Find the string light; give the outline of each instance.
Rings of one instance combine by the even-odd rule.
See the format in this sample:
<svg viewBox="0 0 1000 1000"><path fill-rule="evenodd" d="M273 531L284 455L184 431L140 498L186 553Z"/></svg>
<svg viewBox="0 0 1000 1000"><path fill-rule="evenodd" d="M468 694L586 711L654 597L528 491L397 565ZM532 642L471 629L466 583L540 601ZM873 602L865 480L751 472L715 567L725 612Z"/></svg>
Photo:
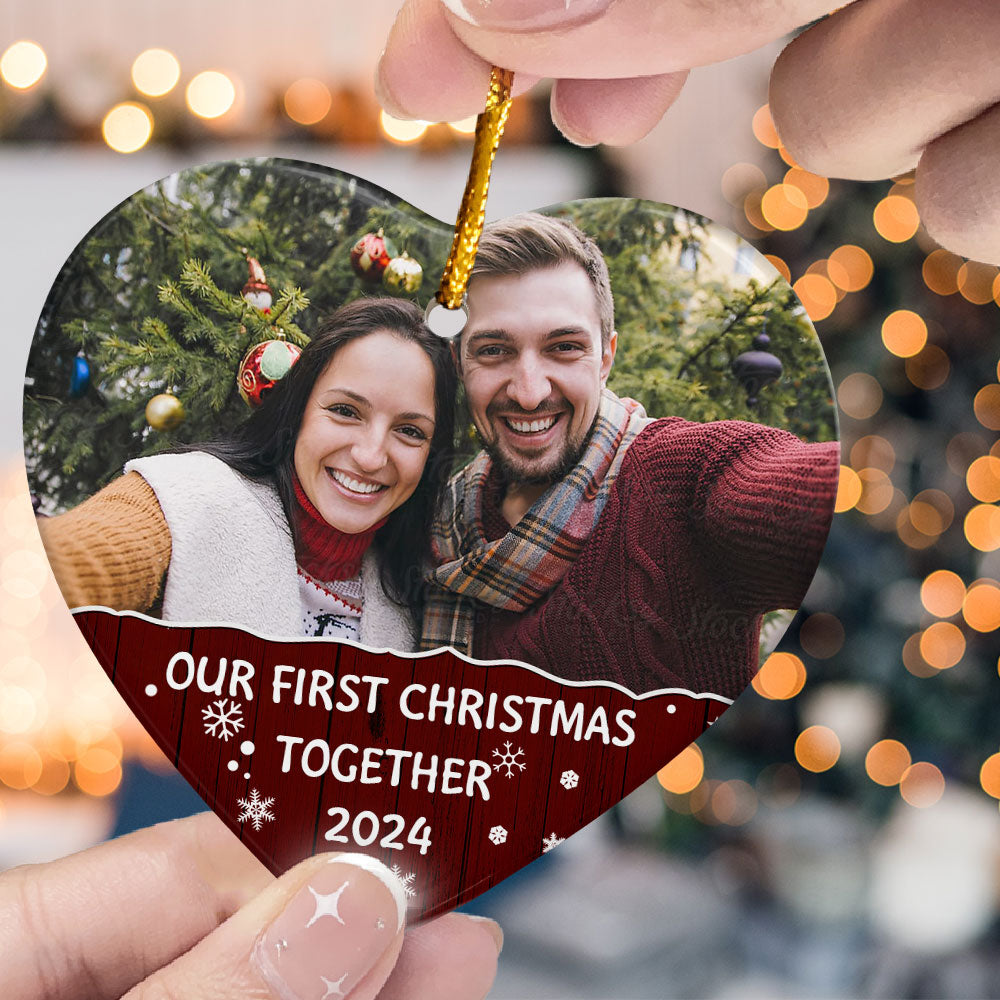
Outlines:
<svg viewBox="0 0 1000 1000"><path fill-rule="evenodd" d="M782 276L786 282L791 282L791 273L788 264L781 258L772 254L765 254L764 257L778 272Z"/></svg>
<svg viewBox="0 0 1000 1000"><path fill-rule="evenodd" d="M1000 799L1000 753L995 753L985 760L979 772L980 783L984 791L992 797Z"/></svg>
<svg viewBox="0 0 1000 1000"><path fill-rule="evenodd" d="M833 311L837 303L837 291L831 281L823 275L814 273L807 273L798 279L792 286L810 317L815 322L827 318Z"/></svg>
<svg viewBox="0 0 1000 1000"><path fill-rule="evenodd" d="M880 469L874 468L864 468L858 471L858 475L862 488L861 495L856 504L857 509L866 515L874 515L882 513L890 506L894 496L894 487L888 475Z"/></svg>
<svg viewBox="0 0 1000 1000"><path fill-rule="evenodd" d="M801 659L793 654L784 652L774 652L767 658L751 682L753 689L764 698L771 700L786 700L794 697L802 690L807 678L807 672Z"/></svg>
<svg viewBox="0 0 1000 1000"><path fill-rule="evenodd" d="M221 71L209 70L198 73L188 84L185 94L187 104L192 113L206 120L218 118L227 113L234 105L236 98L236 88L232 79Z"/></svg>
<svg viewBox="0 0 1000 1000"><path fill-rule="evenodd" d="M162 48L150 48L141 53L133 62L131 73L133 83L139 92L149 97L161 97L173 90L180 78L180 65L174 54Z"/></svg>
<svg viewBox="0 0 1000 1000"><path fill-rule="evenodd" d="M44 50L35 42L28 40L21 40L10 45L0 57L0 76L8 85L17 89L26 90L40 81L47 68L47 60Z"/></svg>
<svg viewBox="0 0 1000 1000"><path fill-rule="evenodd" d="M136 152L147 144L153 133L153 117L145 106L135 102L124 102L113 107L107 114L102 123L102 135L107 145L117 152L125 154Z"/></svg>
<svg viewBox="0 0 1000 1000"><path fill-rule="evenodd" d="M829 182L827 178L807 171L794 165L784 174L784 184L794 188L802 193L808 209L813 209L821 205L826 199L829 193Z"/></svg>

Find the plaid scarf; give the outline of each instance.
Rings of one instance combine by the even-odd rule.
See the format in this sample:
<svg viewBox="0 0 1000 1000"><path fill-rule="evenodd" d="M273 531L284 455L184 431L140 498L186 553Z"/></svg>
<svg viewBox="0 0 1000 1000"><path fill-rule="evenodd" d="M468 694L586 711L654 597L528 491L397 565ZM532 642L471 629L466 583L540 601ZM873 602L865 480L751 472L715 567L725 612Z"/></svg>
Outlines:
<svg viewBox="0 0 1000 1000"><path fill-rule="evenodd" d="M482 451L450 481L443 505L432 526L434 557L439 566L428 575L431 585L425 605L421 650L450 646L471 656L475 600L497 608L522 612L551 591L574 563L596 527L629 445L650 420L635 400L621 399L604 389L597 416L580 460L564 478L550 487L507 534L495 541L487 540L483 525L483 497L493 461Z"/></svg>

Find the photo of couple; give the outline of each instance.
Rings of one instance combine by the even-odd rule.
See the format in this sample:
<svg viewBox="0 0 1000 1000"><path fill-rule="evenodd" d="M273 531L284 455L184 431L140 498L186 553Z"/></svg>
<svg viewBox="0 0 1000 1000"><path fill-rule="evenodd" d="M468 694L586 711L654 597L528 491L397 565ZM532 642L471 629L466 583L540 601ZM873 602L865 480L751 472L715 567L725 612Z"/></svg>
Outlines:
<svg viewBox="0 0 1000 1000"><path fill-rule="evenodd" d="M468 323L453 343L436 336L424 325L422 309L405 298L366 292L317 323L300 358L248 416L224 434L125 462L124 472L81 503L38 522L52 568L70 608L95 606L137 611L169 621L236 624L266 636L327 636L407 653L450 647L477 660L522 662L567 680L613 682L639 693L672 688L733 699L750 681L759 664L761 623L767 612L798 608L818 564L831 522L840 454L836 441L807 442L784 429L742 419L698 421L669 413L647 413L642 404L608 388L619 346L609 269L599 245L568 219L528 212L486 227L468 289ZM480 446L465 465L456 456L456 398L467 411Z"/></svg>

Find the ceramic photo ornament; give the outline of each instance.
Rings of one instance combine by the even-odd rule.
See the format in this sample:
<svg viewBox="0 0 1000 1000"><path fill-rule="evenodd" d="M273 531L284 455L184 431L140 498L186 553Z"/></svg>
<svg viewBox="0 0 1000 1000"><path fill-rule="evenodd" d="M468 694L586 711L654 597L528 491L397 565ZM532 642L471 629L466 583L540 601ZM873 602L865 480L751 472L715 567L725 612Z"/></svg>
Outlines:
<svg viewBox="0 0 1000 1000"><path fill-rule="evenodd" d="M71 255L50 293L30 351L24 404L26 461L48 559L81 631L118 691L188 783L275 874L318 851L366 851L397 871L417 919L460 905L552 849L645 781L714 722L743 690L802 600L826 542L838 480L838 444L830 378L816 334L786 281L748 243L697 215L644 201L612 199L567 203L487 226L469 284L465 329L449 342L422 325L430 285L443 270L454 230L368 183L327 168L285 160L245 160L186 170L141 190L102 219Z"/></svg>

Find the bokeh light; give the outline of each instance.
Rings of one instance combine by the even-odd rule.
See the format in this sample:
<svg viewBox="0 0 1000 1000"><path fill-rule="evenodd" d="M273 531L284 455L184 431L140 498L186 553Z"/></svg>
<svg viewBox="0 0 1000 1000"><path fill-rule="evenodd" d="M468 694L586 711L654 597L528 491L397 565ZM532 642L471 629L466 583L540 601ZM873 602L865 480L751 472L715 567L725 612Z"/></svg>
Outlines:
<svg viewBox="0 0 1000 1000"><path fill-rule="evenodd" d="M907 671L914 676L920 678L927 678L939 675L939 671L925 660L921 652L920 645L923 633L915 633L908 638L902 647L902 661Z"/></svg>
<svg viewBox="0 0 1000 1000"><path fill-rule="evenodd" d="M907 748L895 739L883 739L873 745L866 756L865 763L866 772L873 782L888 787L898 785L907 769L911 764L911 756Z"/></svg>
<svg viewBox="0 0 1000 1000"><path fill-rule="evenodd" d="M236 88L232 79L224 73L212 69L197 74L188 84L185 95L188 108L197 116L206 119L216 119L227 113L234 105L236 98Z"/></svg>
<svg viewBox="0 0 1000 1000"><path fill-rule="evenodd" d="M968 301L974 304L981 305L989 303L993 300L993 285L1000 271L996 266L973 261L969 261L962 264L956 276L957 287L961 295Z"/></svg>
<svg viewBox="0 0 1000 1000"><path fill-rule="evenodd" d="M910 382L918 388L930 391L941 387L948 379L951 367L949 358L941 348L934 344L927 344L919 353L905 360L905 372Z"/></svg>
<svg viewBox="0 0 1000 1000"><path fill-rule="evenodd" d="M456 121L452 121L448 123L449 128L457 134L463 136L470 136L475 133L477 125L478 116L474 115Z"/></svg>
<svg viewBox="0 0 1000 1000"><path fill-rule="evenodd" d="M152 136L153 128L153 118L148 109L136 102L124 102L113 107L104 118L102 125L102 135L107 145L117 152L126 154L135 152L144 147Z"/></svg>
<svg viewBox="0 0 1000 1000"><path fill-rule="evenodd" d="M917 808L927 808L937 803L942 797L945 787L945 780L939 768L928 762L918 762L907 768L900 781L900 794L908 804Z"/></svg>
<svg viewBox="0 0 1000 1000"><path fill-rule="evenodd" d="M744 162L739 162L729 167L723 174L721 181L721 190L724 197L729 203L737 206L741 205L748 192L755 190L762 191L767 188L767 182L764 172L755 164Z"/></svg>
<svg viewBox="0 0 1000 1000"><path fill-rule="evenodd" d="M962 257L940 248L933 251L926 257L922 266L922 274L924 282L931 291L942 296L954 294L958 291L958 273L964 262Z"/></svg>
<svg viewBox="0 0 1000 1000"><path fill-rule="evenodd" d="M683 750L666 765L657 772L657 780L664 789L675 794L682 794L692 791L702 780L704 773L704 765L703 756L697 745L691 744Z"/></svg>
<svg viewBox="0 0 1000 1000"><path fill-rule="evenodd" d="M765 104L757 110L752 119L752 130L754 135L761 144L772 149L778 149L781 144L769 110L769 105Z"/></svg>
<svg viewBox="0 0 1000 1000"><path fill-rule="evenodd" d="M874 266L871 258L867 251L857 245L845 244L834 250L828 259L827 268L830 279L839 288L847 292L857 292L868 286L874 274Z"/></svg>
<svg viewBox="0 0 1000 1000"><path fill-rule="evenodd" d="M985 427L991 430L1000 431L1000 384L990 384L980 389L974 399L974 410L977 420Z"/></svg>
<svg viewBox="0 0 1000 1000"><path fill-rule="evenodd" d="M976 459L970 464L966 473L966 485L969 492L975 499L987 503L993 503L1000 500L1000 459L992 455L983 455Z"/></svg>
<svg viewBox="0 0 1000 1000"><path fill-rule="evenodd" d="M800 226L807 219L809 207L806 196L799 188L783 183L774 185L766 190L762 196L760 207L761 213L768 224L779 230L790 231Z"/></svg>
<svg viewBox="0 0 1000 1000"><path fill-rule="evenodd" d="M132 64L131 73L133 84L140 93L150 97L161 97L170 92L176 85L180 77L180 65L176 57L169 51L159 48L150 48L141 53Z"/></svg>
<svg viewBox="0 0 1000 1000"><path fill-rule="evenodd" d="M807 678L806 669L801 659L793 654L784 652L776 652L768 656L751 682L754 690L761 696L770 700L786 700L794 697L802 690Z"/></svg>
<svg viewBox="0 0 1000 1000"><path fill-rule="evenodd" d="M960 576L949 570L941 570L930 573L922 582L920 591L921 603L930 614L940 618L950 618L960 612L966 595L966 587Z"/></svg>
<svg viewBox="0 0 1000 1000"><path fill-rule="evenodd" d="M429 123L421 120L409 121L395 118L383 110L380 114L380 125L385 135L392 141L399 144L409 144L417 141L423 137L427 130Z"/></svg>
<svg viewBox="0 0 1000 1000"><path fill-rule="evenodd" d="M864 372L855 372L844 378L837 389L837 402L843 412L848 416L858 420L869 419L877 413L883 402L883 392L880 384L874 377Z"/></svg>
<svg viewBox="0 0 1000 1000"><path fill-rule="evenodd" d="M831 728L821 725L807 727L797 738L794 747L795 757L800 766L809 771L819 773L830 769L836 764L840 756L841 746L839 739Z"/></svg>
<svg viewBox="0 0 1000 1000"><path fill-rule="evenodd" d="M990 504L978 504L969 511L964 520L964 533L969 544L980 551L987 552L993 551L1000 547L1000 508Z"/></svg>
<svg viewBox="0 0 1000 1000"><path fill-rule="evenodd" d="M300 78L292 83L285 92L283 102L285 111L289 118L299 124L307 126L320 122L328 113L332 104L332 96L328 88L322 81L312 78Z"/></svg>
<svg viewBox="0 0 1000 1000"><path fill-rule="evenodd" d="M758 807L757 796L752 786L739 778L720 782L712 792L710 802L712 812L721 823L731 826L740 826L750 821L756 813Z"/></svg>
<svg viewBox="0 0 1000 1000"><path fill-rule="evenodd" d="M913 237L918 229L920 220L918 211L913 201L900 195L890 194L881 200L876 206L873 213L873 220L876 230L883 239L895 243L901 243Z"/></svg>
<svg viewBox="0 0 1000 1000"><path fill-rule="evenodd" d="M833 311L837 303L837 290L829 279L821 274L807 273L798 279L792 286L810 317L815 322L827 318Z"/></svg>
<svg viewBox="0 0 1000 1000"><path fill-rule="evenodd" d="M843 625L837 616L826 612L818 612L807 617L800 627L799 636L799 643L807 654L816 659L828 659L836 655L844 645L845 633Z"/></svg>
<svg viewBox="0 0 1000 1000"><path fill-rule="evenodd" d="M42 772L42 759L36 748L30 742L15 740L0 745L0 782L10 788L17 790L24 790L35 784Z"/></svg>
<svg viewBox="0 0 1000 1000"><path fill-rule="evenodd" d="M1000 751L986 759L981 767L979 777L980 783L984 791L992 797L1000 799Z"/></svg>
<svg viewBox="0 0 1000 1000"><path fill-rule="evenodd" d="M117 789L122 779L121 758L111 750L97 745L85 751L75 762L73 769L73 778L78 788L86 794L98 797L109 795Z"/></svg>
<svg viewBox="0 0 1000 1000"><path fill-rule="evenodd" d="M842 513L855 507L862 494L863 485L859 476L854 470L847 466L841 465L840 471L837 496L835 502L835 513Z"/></svg>
<svg viewBox="0 0 1000 1000"><path fill-rule="evenodd" d="M926 322L916 313L906 309L900 309L888 314L882 325L882 339L887 350L898 357L907 358L918 354L924 347L927 341L928 333Z"/></svg>
<svg viewBox="0 0 1000 1000"><path fill-rule="evenodd" d="M45 73L47 66L47 60L44 50L35 42L28 40L20 40L9 46L0 57L0 76L6 84L17 89L28 89L37 83Z"/></svg>
<svg viewBox="0 0 1000 1000"><path fill-rule="evenodd" d="M798 167L793 167L786 172L783 183L798 190L803 194L808 208L812 209L817 207L825 201L829 193L829 182L827 178L810 172Z"/></svg>
<svg viewBox="0 0 1000 1000"><path fill-rule="evenodd" d="M857 509L863 513L869 515L879 514L886 510L892 502L895 492L891 479L883 470L875 468L865 468L858 471L858 476L862 488L861 495L856 503Z"/></svg>
<svg viewBox="0 0 1000 1000"><path fill-rule="evenodd" d="M886 473L891 473L895 464L895 451L890 441L879 435L865 435L857 440L850 450L850 464L856 468L864 468L868 467L878 469Z"/></svg>
<svg viewBox="0 0 1000 1000"><path fill-rule="evenodd" d="M1000 629L1000 587L993 581L977 581L970 586L963 602L962 614L969 627L981 633L987 633Z"/></svg>
<svg viewBox="0 0 1000 1000"><path fill-rule="evenodd" d="M951 622L936 622L924 630L920 638L920 653L927 663L938 670L945 670L955 666L963 658L966 647L966 640L961 630Z"/></svg>
<svg viewBox="0 0 1000 1000"><path fill-rule="evenodd" d="M763 255L772 265L784 279L787 282L791 283L791 273L787 263L781 258L776 255L770 254Z"/></svg>

